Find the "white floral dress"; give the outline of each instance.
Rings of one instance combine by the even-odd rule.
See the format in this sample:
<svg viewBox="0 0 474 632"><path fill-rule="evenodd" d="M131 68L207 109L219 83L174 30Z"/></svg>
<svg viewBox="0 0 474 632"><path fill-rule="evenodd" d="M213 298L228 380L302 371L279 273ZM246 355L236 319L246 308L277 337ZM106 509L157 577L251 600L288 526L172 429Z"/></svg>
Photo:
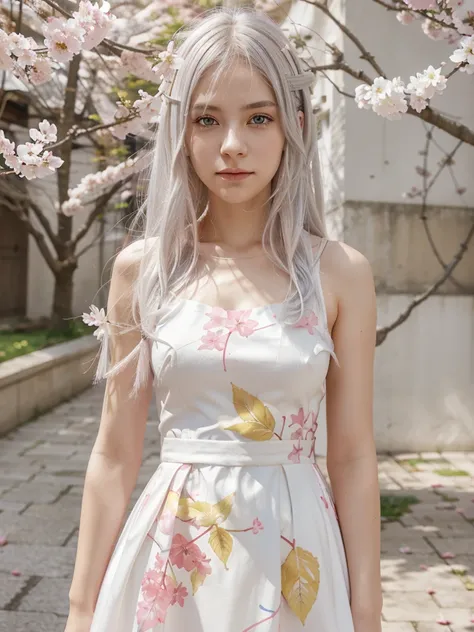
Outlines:
<svg viewBox="0 0 474 632"><path fill-rule="evenodd" d="M153 369L163 368L156 386L162 440L161 461L132 511L119 538L103 580L90 632L299 632L353 632L347 564L333 496L315 461L319 408L325 393L325 380L334 345L327 329L326 313L307 312L296 326L279 324L280 303L233 311L182 298L172 319L159 327L159 338L168 344L153 344L151 358ZM315 259L315 276L322 296L318 255Z"/></svg>

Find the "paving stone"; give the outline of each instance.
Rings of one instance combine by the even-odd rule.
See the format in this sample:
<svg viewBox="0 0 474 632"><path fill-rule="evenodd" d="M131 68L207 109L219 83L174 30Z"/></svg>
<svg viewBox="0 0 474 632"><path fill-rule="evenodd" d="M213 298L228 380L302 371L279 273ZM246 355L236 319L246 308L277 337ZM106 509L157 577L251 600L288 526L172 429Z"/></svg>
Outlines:
<svg viewBox="0 0 474 632"><path fill-rule="evenodd" d="M25 481L30 480L33 476L41 471L41 468L37 466L30 466L14 468L14 467L4 467L0 467L0 480L3 484L7 481Z"/></svg>
<svg viewBox="0 0 474 632"><path fill-rule="evenodd" d="M72 456L78 452L78 447L74 445L62 444L57 445L49 443L44 443L40 445L29 450L25 452L25 456L31 457L44 456L58 456L63 457L65 461Z"/></svg>
<svg viewBox="0 0 474 632"><path fill-rule="evenodd" d="M21 484L5 494L1 499L5 501L22 502L38 502L43 503L54 502L67 487L66 485L55 484L57 485L50 484L46 486L40 483L33 483L27 482Z"/></svg>
<svg viewBox="0 0 474 632"><path fill-rule="evenodd" d="M57 579L49 577L43 577L35 587L31 589L25 597L24 596L17 610L24 611L30 611L48 613L53 613L59 615L68 616L69 608L69 595L70 583L61 579Z"/></svg>
<svg viewBox="0 0 474 632"><path fill-rule="evenodd" d="M0 499L0 511L4 512L8 512L21 513L27 508L30 503L26 502L9 501L9 500Z"/></svg>
<svg viewBox="0 0 474 632"><path fill-rule="evenodd" d="M0 632L64 632L64 630L67 618L58 616L53 614L44 614L0 611Z"/></svg>
<svg viewBox="0 0 474 632"><path fill-rule="evenodd" d="M425 591L431 588L458 591L466 590L461 577L452 573L452 568L436 555L400 555L396 558L384 556L381 561L382 584L384 591ZM427 570L421 569L422 564Z"/></svg>
<svg viewBox="0 0 474 632"><path fill-rule="evenodd" d="M39 544L54 546L62 546L65 541L74 529L74 525L69 520L61 522L50 518L41 518L37 516L23 514L19 516L12 515L9 519L7 518L0 520L0 534L7 537L9 544L30 544L35 546Z"/></svg>
<svg viewBox="0 0 474 632"><path fill-rule="evenodd" d="M71 547L58 547L39 545L33 546L14 544L0 548L0 572L9 573L13 570L18 570L24 575L31 575L47 577L68 577L72 576L75 556L75 550Z"/></svg>
<svg viewBox="0 0 474 632"><path fill-rule="evenodd" d="M20 593L28 580L28 576L17 577L10 574L0 573L0 610L4 609L7 604L19 593Z"/></svg>
<svg viewBox="0 0 474 632"><path fill-rule="evenodd" d="M461 590L447 590L444 588L440 590L438 589L433 596L433 598L438 605L443 608L474 608L474 591L468 591L467 589Z"/></svg>
<svg viewBox="0 0 474 632"><path fill-rule="evenodd" d="M435 621L439 613L439 608L431 597L425 592L390 591L384 594L383 613L384 618L388 621L403 621L407 622L416 621L424 621L431 622Z"/></svg>
<svg viewBox="0 0 474 632"><path fill-rule="evenodd" d="M382 632L415 632L414 626L410 623L404 623L382 622Z"/></svg>
<svg viewBox="0 0 474 632"><path fill-rule="evenodd" d="M58 521L73 525L79 521L81 508L76 497L72 506L64 503L64 496L61 500L53 504L31 504L25 511L23 515L28 516L44 518L53 521Z"/></svg>
<svg viewBox="0 0 474 632"><path fill-rule="evenodd" d="M474 555L473 538L441 538L427 538L440 554L448 551L458 555L467 555L471 554Z"/></svg>

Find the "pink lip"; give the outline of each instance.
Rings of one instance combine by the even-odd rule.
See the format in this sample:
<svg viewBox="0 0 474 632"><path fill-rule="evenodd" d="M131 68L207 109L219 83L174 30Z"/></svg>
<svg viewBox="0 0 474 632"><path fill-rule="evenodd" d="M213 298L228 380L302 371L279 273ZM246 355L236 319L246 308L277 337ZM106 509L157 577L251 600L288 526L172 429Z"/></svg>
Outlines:
<svg viewBox="0 0 474 632"><path fill-rule="evenodd" d="M245 179L251 175L253 174L250 172L220 172L216 175L218 175L223 179L229 181L239 181Z"/></svg>
<svg viewBox="0 0 474 632"><path fill-rule="evenodd" d="M226 174L236 174L234 175L243 174L247 174L251 173L244 170L236 169L226 169L219 172L218 173L219 175Z"/></svg>

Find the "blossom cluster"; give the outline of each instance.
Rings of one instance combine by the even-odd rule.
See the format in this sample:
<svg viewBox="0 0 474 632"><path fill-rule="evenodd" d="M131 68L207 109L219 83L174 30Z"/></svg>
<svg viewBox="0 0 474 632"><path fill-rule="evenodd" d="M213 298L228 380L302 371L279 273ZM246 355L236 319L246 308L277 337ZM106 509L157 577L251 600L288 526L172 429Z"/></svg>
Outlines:
<svg viewBox="0 0 474 632"><path fill-rule="evenodd" d="M110 165L104 170L86 175L75 188L68 191L69 199L62 205L60 210L64 215L71 216L80 211L84 210L86 205L108 190L116 183L124 180L131 175L141 170L144 165L144 158L131 158L117 165Z"/></svg>
<svg viewBox="0 0 474 632"><path fill-rule="evenodd" d="M54 124L50 124L47 120L43 120L39 125L39 129L32 128L29 132L31 139L35 142L26 142L15 147L15 143L6 138L3 130L0 130L0 152L3 156L6 165L12 169L15 173L21 177L25 177L29 180L35 178L42 178L50 175L63 164L63 159L53 155L51 151L45 150L45 145L56 142L57 138L57 129Z"/></svg>
<svg viewBox="0 0 474 632"><path fill-rule="evenodd" d="M52 75L52 69L50 60L45 57L38 55L35 50L36 44L33 38L24 36L18 33L12 33L8 34L4 31L0 29L0 70L12 71L18 76L25 79L35 85L39 85L49 80Z"/></svg>
<svg viewBox="0 0 474 632"><path fill-rule="evenodd" d="M355 99L359 108L366 109L371 109L377 114L391 120L399 119L402 113L407 112L409 106L419 112L426 108L430 99L436 94L444 91L447 83L446 78L441 72L441 68L436 69L431 65L422 73L417 73L416 76L411 76L410 81L406 86L399 76L391 80L380 77L376 78L371 86L364 84L357 87L355 91Z"/></svg>
<svg viewBox="0 0 474 632"><path fill-rule="evenodd" d="M74 12L72 17L67 19L63 17L50 17L43 27L43 33L45 37L44 43L48 50L49 56L57 62L70 62L72 58L83 50L91 50L99 44L106 38L115 17L110 11L110 4L104 1L100 7L97 3L93 5L89 0L81 0L78 11Z"/></svg>
<svg viewBox="0 0 474 632"><path fill-rule="evenodd" d="M423 17L422 30L427 36L434 40L446 40L450 43L458 42L461 36L474 35L474 0L403 0L408 9L397 13L397 19L403 24L409 24L418 18ZM425 13L420 14L421 10Z"/></svg>
<svg viewBox="0 0 474 632"><path fill-rule="evenodd" d="M118 124L111 129L112 133L116 138L123 139L129 134L139 134L145 127L149 123L158 123L162 100L160 92L153 96L143 90L139 90L140 99L137 99L131 106L127 107L120 102L117 102L118 107L114 115L115 120L119 121L126 118L125 122Z"/></svg>

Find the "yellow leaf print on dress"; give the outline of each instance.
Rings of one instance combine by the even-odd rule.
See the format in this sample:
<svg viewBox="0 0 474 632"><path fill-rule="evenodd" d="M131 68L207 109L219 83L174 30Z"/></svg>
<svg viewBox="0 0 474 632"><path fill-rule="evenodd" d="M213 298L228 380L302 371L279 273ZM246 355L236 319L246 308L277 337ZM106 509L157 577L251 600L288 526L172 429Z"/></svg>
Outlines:
<svg viewBox="0 0 474 632"><path fill-rule="evenodd" d="M233 538L225 529L215 526L215 529L211 533L209 539L209 543L219 559L223 562L226 569L228 570L227 561L232 551L233 545Z"/></svg>
<svg viewBox="0 0 474 632"><path fill-rule="evenodd" d="M300 547L295 547L290 552L281 568L282 593L291 609L303 625L316 600L319 589L320 578L319 563L317 559L309 552Z"/></svg>
<svg viewBox="0 0 474 632"><path fill-rule="evenodd" d="M192 520L196 526L200 526L209 527L221 523L226 520L229 515L232 508L232 503L234 496L233 492L215 504L201 501L194 501L186 497L180 499L177 513L177 517L182 520Z"/></svg>
<svg viewBox="0 0 474 632"><path fill-rule="evenodd" d="M261 400L236 385L232 384L233 396L233 404L243 423L238 423L225 428L227 429L236 432L247 438L257 441L266 441L271 439L274 433L275 424L275 420L269 409L265 406Z"/></svg>

